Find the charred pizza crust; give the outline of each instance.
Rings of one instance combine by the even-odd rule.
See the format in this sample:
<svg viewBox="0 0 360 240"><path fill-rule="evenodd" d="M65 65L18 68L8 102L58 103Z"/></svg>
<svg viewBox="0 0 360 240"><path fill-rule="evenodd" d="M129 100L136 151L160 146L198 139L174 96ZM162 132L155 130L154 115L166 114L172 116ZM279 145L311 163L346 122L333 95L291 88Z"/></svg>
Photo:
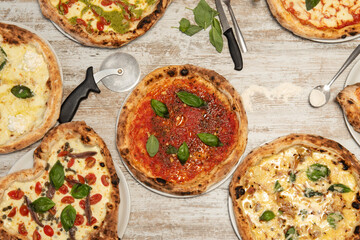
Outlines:
<svg viewBox="0 0 360 240"><path fill-rule="evenodd" d="M50 92L48 100L46 104L46 110L44 114L42 124L38 127L29 132L23 134L17 137L12 138L7 142L1 145L0 146L0 154L12 152L26 147L42 138L47 131L55 124L58 118L60 110L62 95L62 83L60 71L55 55L47 44L35 34L27 30L11 24L0 23L0 42L18 46L24 44L33 46L40 52L41 52L46 61L48 67L49 77L46 83L46 90Z"/></svg>
<svg viewBox="0 0 360 240"><path fill-rule="evenodd" d="M44 138L41 143L36 149L34 153L34 165L33 169L28 169L13 173L0 179L0 201L4 196L4 192L16 181L26 182L31 181L39 177L44 172L53 146L61 139L71 139L76 138L80 139L84 145L92 146L97 145L101 150L100 152L105 161L105 165L109 171L111 183L111 197L106 206L106 214L105 218L101 224L96 230L92 231L86 239L93 240L117 239L118 208L120 201L120 197L118 185L119 181L110 153L106 146L105 142L99 137L93 129L88 126L82 121L80 122L71 122L62 124L49 131ZM0 239L29 239L17 233L11 232L9 229L4 229L2 220L0 220Z"/></svg>
<svg viewBox="0 0 360 240"><path fill-rule="evenodd" d="M350 36L354 36L358 34L360 30L360 24L356 24L345 26L340 28L336 28L326 27L319 29L309 24L304 24L284 7L282 0L267 0L268 5L270 10L272 14L275 18L280 24L282 26L290 31L296 35L306 38L317 39L336 39L345 38ZM311 10L307 13L311 15ZM305 7L305 1L304 4Z"/></svg>
<svg viewBox="0 0 360 240"><path fill-rule="evenodd" d="M271 142L266 143L251 151L240 164L234 173L229 187L229 191L233 207L233 210L236 222L237 228L243 240L254 240L257 238L252 234L253 226L251 226L250 219L241 209L240 203L243 197L249 189L245 189L245 186L244 177L250 167L257 165L264 158L277 154L282 151L293 146L299 145L304 146L318 150L321 152L329 152L337 156L335 164L339 164L343 169L352 173L356 179L359 179L360 169L360 165L355 156L340 144L332 140L320 136L304 134L291 134L286 136L280 137ZM355 228L355 232L354 236L350 238L346 238L347 240L356 239L355 233L359 236ZM356 183L359 187L359 182Z"/></svg>
<svg viewBox="0 0 360 240"><path fill-rule="evenodd" d="M353 127L355 131L360 132L360 83L355 83L357 84L350 85L346 87L340 92L338 94L336 99L342 108L349 122Z"/></svg>
<svg viewBox="0 0 360 240"><path fill-rule="evenodd" d="M177 65L160 68L155 70L146 76L142 80L133 91L128 98L122 109L117 126L117 147L122 157L128 168L137 179L152 188L168 193L178 195L194 195L199 194L205 191L212 185L224 178L237 162L244 151L247 141L247 117L239 95L236 91L225 78L214 71L191 65ZM134 112L138 105L147 93L154 89L156 89L165 84L170 83L176 79L183 79L190 80L198 77L202 78L201 83L213 89L213 93L224 103L228 104L231 110L236 113L239 126L234 146L235 146L226 159L216 166L208 173L201 173L193 179L180 184L166 181L153 175L140 164L137 163L130 153L130 148L129 127L134 117Z"/></svg>
<svg viewBox="0 0 360 240"><path fill-rule="evenodd" d="M57 9L52 5L50 0L38 0L41 10L44 16L55 23L68 34L75 39L84 45L91 46L107 48L118 48L124 45L146 33L163 15L166 9L171 2L171 0L158 0L154 11L139 21L136 28L132 31L128 32L124 34L112 32L97 32L89 33L84 26L77 25L72 25L69 21L64 15L60 15Z"/></svg>

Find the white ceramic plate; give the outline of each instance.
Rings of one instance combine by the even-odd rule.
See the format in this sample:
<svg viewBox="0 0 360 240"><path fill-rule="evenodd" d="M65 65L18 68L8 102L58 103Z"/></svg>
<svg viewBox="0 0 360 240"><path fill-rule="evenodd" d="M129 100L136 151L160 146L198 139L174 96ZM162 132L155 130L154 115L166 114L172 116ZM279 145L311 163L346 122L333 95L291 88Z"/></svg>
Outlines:
<svg viewBox="0 0 360 240"><path fill-rule="evenodd" d="M120 196L121 199L119 207L118 220L117 231L118 229L118 236L121 240L124 234L129 220L130 214L130 194L128 186L125 178L119 167L115 164L115 168L118 176L120 180L119 184ZM33 153L35 149L36 148L34 148L21 157L11 168L8 173L8 174L21 170L25 169L29 169L33 167Z"/></svg>
<svg viewBox="0 0 360 240"><path fill-rule="evenodd" d="M358 61L353 67L349 73L345 82L344 87L344 88L348 85L350 85L360 82L360 61ZM360 144L360 133L356 132L350 124L347 119L345 112L343 110L343 114L346 124L347 127L354 140L356 141L359 146Z"/></svg>
<svg viewBox="0 0 360 240"><path fill-rule="evenodd" d="M228 173L223 179L208 188L205 192L195 195L187 195L181 196L183 195L177 195L163 192L148 186L142 182L131 172L126 163L123 159L119 151L118 151L121 160L122 160L123 164L132 177L141 185L151 191L158 194L166 197L179 198L190 198L199 196L209 192L215 189L224 183L234 172L244 157L244 154L241 156L236 164ZM120 115L123 107L131 93L129 93L122 104L122 105L118 113L116 124L116 129L115 136L117 135L117 127ZM116 140L117 142L117 137L115 137L115 142Z"/></svg>
<svg viewBox="0 0 360 240"><path fill-rule="evenodd" d="M228 207L229 215L232 226L235 233L238 238L239 239L241 240L241 237L238 231L236 222L234 214L232 200L229 194L228 199Z"/></svg>

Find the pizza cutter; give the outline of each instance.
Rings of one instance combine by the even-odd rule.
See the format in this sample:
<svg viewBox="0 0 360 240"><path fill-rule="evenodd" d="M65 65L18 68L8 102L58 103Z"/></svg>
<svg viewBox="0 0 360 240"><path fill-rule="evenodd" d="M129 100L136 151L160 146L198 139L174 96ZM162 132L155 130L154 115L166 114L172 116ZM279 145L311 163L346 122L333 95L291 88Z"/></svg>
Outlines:
<svg viewBox="0 0 360 240"><path fill-rule="evenodd" d="M81 101L87 98L90 92L100 93L97 83L101 81L109 90L116 92L121 92L128 91L136 85L140 77L140 68L136 59L129 54L121 52L117 52L108 56L102 63L99 72L93 73L93 67L89 67L86 72L85 80L73 90L63 103L61 107L60 116L58 120L61 123L68 122L72 120L79 106Z"/></svg>

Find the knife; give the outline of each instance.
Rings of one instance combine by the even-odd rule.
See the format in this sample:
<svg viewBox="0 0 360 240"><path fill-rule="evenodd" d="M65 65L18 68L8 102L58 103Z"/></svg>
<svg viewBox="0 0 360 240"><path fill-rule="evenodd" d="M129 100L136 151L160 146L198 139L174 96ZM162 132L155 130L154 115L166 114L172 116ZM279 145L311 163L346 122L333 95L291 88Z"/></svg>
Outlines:
<svg viewBox="0 0 360 240"><path fill-rule="evenodd" d="M241 53L238 44L236 40L232 29L230 26L225 14L223 7L221 3L221 0L215 0L216 8L219 14L219 17L220 21L223 31L223 35L225 35L228 41L229 50L233 61L235 65L234 69L238 71L242 70L243 66L243 62Z"/></svg>

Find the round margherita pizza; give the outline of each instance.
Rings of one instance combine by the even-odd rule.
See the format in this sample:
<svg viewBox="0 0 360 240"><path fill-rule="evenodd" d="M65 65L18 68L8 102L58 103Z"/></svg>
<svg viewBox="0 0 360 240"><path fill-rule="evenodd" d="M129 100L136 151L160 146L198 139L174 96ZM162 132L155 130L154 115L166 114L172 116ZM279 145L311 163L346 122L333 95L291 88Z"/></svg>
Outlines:
<svg viewBox="0 0 360 240"><path fill-rule="evenodd" d="M55 55L47 43L34 33L27 30L11 24L0 23L0 153L7 153L24 148L42 138L47 131L55 124L59 114L62 95L62 82L60 69Z"/></svg>
<svg viewBox="0 0 360 240"><path fill-rule="evenodd" d="M360 7L355 0L348 1L332 0L267 0L271 12L280 24L295 34L305 38L316 39L337 39L357 35L360 30Z"/></svg>
<svg viewBox="0 0 360 240"><path fill-rule="evenodd" d="M71 122L60 125L48 132L34 153L34 168L13 173L0 179L0 239L12 240L19 239L25 240L52 239L73 240L77 239L90 240L98 240L102 239L111 240L117 239L118 206L120 202L119 190L118 186L119 181L110 153L102 139L88 126L83 122Z"/></svg>
<svg viewBox="0 0 360 240"><path fill-rule="evenodd" d="M55 23L69 35L84 45L111 48L116 48L122 46L147 32L163 15L171 0L79 0L38 0L43 14L47 18Z"/></svg>
<svg viewBox="0 0 360 240"><path fill-rule="evenodd" d="M238 230L243 240L268 239L336 239L352 240L360 238L360 182L359 177L360 165L355 156L337 142L318 136L302 134L292 134L277 139L272 142L263 145L251 152L238 167L233 176L230 186L230 194Z"/></svg>
<svg viewBox="0 0 360 240"><path fill-rule="evenodd" d="M117 126L117 146L124 162L135 177L146 185L158 190L175 195L191 195L200 194L225 177L237 163L245 148L247 140L247 118L239 95L225 78L213 71L190 65L170 66L157 69L146 76L131 93L122 109Z"/></svg>

